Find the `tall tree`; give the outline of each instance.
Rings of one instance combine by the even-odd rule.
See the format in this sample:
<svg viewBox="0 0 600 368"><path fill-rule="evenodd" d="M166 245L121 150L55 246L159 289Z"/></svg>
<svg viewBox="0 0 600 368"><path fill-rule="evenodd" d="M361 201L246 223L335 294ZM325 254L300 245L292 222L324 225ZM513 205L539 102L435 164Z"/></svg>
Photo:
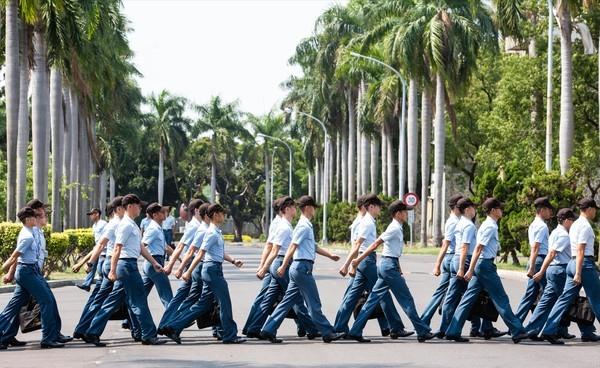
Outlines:
<svg viewBox="0 0 600 368"><path fill-rule="evenodd" d="M6 23L5 32L5 60L6 66L5 79L6 109L7 169L7 187L6 218L14 221L16 213L16 162L17 146L18 124L19 100L20 95L19 90L20 80L19 65L19 39L18 0L7 0L5 17Z"/></svg>

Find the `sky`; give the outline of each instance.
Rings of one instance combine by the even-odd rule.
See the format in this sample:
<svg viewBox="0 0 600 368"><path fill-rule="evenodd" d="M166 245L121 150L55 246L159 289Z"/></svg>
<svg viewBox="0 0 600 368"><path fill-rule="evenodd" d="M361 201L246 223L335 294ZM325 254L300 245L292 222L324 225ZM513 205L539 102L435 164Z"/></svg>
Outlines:
<svg viewBox="0 0 600 368"><path fill-rule="evenodd" d="M328 7L335 4L346 4L345 0L124 0L124 13L129 19L132 30L129 35L130 45L134 52L134 63L143 75L139 82L144 94L157 93L164 89L187 98L198 104L206 103L212 95L219 95L226 101L238 100L243 111L259 114L264 114L275 108L285 95L285 91L279 85L292 74L300 74L298 69L287 64L298 43L313 32L315 20Z"/></svg>

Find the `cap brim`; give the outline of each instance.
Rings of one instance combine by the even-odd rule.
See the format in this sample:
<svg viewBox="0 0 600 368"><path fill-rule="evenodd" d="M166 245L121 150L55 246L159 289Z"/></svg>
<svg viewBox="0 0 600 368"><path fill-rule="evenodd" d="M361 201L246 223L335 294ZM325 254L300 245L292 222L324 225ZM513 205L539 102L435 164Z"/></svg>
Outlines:
<svg viewBox="0 0 600 368"><path fill-rule="evenodd" d="M88 216L89 216L95 213L96 213L96 211L92 211L85 214Z"/></svg>

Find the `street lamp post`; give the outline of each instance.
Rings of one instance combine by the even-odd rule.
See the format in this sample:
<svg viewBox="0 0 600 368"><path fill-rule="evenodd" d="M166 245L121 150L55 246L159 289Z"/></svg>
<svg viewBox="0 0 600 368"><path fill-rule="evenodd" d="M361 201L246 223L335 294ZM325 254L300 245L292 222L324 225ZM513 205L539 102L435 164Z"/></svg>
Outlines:
<svg viewBox="0 0 600 368"><path fill-rule="evenodd" d="M275 215L273 212L273 207L274 187L274 182L273 184L274 176L274 159L276 151L275 147L272 153L271 168L270 197L270 205L269 209L271 214L269 219L273 219Z"/></svg>
<svg viewBox="0 0 600 368"><path fill-rule="evenodd" d="M330 138L324 123L321 120L314 116L300 111L294 110L290 108L286 108L285 111L287 114L294 112L309 118L315 121L320 125L324 132L325 139L324 146L324 158L323 179L324 177L322 188L324 194L323 197L323 229L322 244L325 245L327 244L327 204L329 196L328 180L329 172L329 142Z"/></svg>
<svg viewBox="0 0 600 368"><path fill-rule="evenodd" d="M283 140L279 138L268 135L262 133L258 133L257 136L261 137L275 140L285 145L287 148L289 152L289 167L288 190L289 192L288 194L291 198L292 194L292 181L293 159L293 153L291 148L290 145Z"/></svg>
<svg viewBox="0 0 600 368"><path fill-rule="evenodd" d="M403 198L405 193L406 171L406 137L405 133L406 129L405 117L406 107L406 81L398 70L378 59L354 52L350 52L352 56L364 59L380 65L392 71L400 79L402 86L402 103L400 120L399 145L399 156L398 160L399 174L399 189L398 187L399 198Z"/></svg>

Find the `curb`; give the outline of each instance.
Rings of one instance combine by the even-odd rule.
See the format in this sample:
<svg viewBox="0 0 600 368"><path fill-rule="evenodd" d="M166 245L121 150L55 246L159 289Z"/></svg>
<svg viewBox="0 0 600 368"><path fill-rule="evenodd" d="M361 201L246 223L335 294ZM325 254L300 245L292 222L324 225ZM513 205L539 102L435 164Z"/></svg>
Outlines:
<svg viewBox="0 0 600 368"><path fill-rule="evenodd" d="M73 279L69 280L53 280L47 281L50 288L56 288L68 286L75 286L79 281L80 283L81 279ZM12 293L17 285L10 285L8 286L4 286L0 287L0 294L8 293Z"/></svg>

